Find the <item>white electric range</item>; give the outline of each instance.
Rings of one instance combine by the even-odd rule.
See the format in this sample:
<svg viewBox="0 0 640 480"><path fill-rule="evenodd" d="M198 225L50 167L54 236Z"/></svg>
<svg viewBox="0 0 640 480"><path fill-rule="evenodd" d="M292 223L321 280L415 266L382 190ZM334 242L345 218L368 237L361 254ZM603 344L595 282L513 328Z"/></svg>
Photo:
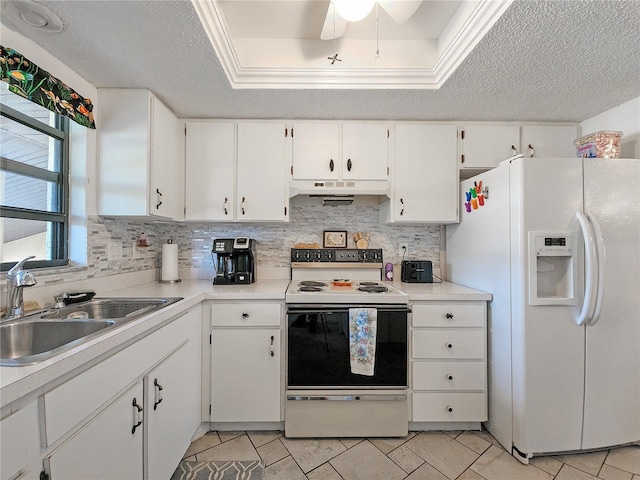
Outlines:
<svg viewBox="0 0 640 480"><path fill-rule="evenodd" d="M287 397L285 413L285 434L289 437L368 437L405 436L408 430L408 338L410 315L407 294L382 281L383 258L381 249L291 249L291 280L286 292L287 316L286 342L287 348ZM375 364L372 374L354 373L350 329L350 312L365 308L376 317Z"/></svg>

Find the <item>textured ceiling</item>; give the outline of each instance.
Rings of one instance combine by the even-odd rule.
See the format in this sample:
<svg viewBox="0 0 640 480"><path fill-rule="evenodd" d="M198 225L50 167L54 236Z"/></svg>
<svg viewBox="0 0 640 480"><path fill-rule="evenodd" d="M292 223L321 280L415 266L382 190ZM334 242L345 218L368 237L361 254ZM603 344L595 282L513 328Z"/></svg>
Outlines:
<svg viewBox="0 0 640 480"><path fill-rule="evenodd" d="M190 1L40 1L62 17L66 30L56 34L19 30L97 87L150 88L180 117L197 118L441 120L524 121L562 121L579 122L640 95L640 2L613 0L516 0L443 86L436 90L232 90Z"/></svg>

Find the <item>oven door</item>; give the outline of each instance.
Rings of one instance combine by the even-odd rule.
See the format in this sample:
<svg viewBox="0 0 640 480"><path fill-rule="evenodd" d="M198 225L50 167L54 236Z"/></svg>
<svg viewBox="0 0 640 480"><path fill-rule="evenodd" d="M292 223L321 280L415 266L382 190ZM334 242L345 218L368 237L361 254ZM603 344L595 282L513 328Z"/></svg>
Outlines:
<svg viewBox="0 0 640 480"><path fill-rule="evenodd" d="M410 309L407 305L346 306L342 305L288 305L287 312L287 389L346 389L373 388L377 389L408 388L408 325ZM377 309L377 329L373 376L351 373L349 335L349 308L366 308Z"/></svg>

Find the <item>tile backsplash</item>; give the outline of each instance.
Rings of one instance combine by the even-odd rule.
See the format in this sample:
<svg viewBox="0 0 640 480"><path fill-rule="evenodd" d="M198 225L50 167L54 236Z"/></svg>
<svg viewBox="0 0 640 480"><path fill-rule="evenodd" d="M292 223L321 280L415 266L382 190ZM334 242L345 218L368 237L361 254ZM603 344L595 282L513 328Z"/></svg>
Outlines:
<svg viewBox="0 0 640 480"><path fill-rule="evenodd" d="M370 248L383 248L384 261L399 265L402 259L398 253L399 242L408 243L409 253L408 258L432 260L435 269L440 268L440 228L436 226L414 226L380 225L378 204L354 204L347 206L325 206L311 202L292 202L290 209L290 222L277 224L156 222L107 217L93 216L87 220L88 254L87 268L63 273L50 272L46 276L46 283L54 283L100 277L160 268L161 264L161 245L171 238L179 247L179 268L213 268L211 253L213 239L218 238L248 236L256 240L258 267L289 267L290 249L298 242L322 244L322 230L346 230L348 234L348 247L355 248L353 234L358 231L370 234ZM110 241L122 244L122 259L109 261L108 256L108 245ZM148 248L134 246L141 232L146 233Z"/></svg>

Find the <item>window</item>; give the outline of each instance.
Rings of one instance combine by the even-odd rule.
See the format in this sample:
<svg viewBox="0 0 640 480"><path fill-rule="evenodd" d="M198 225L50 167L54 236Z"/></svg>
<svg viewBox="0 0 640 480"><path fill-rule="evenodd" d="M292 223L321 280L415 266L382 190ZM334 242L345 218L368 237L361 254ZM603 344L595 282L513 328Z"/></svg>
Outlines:
<svg viewBox="0 0 640 480"><path fill-rule="evenodd" d="M68 234L68 119L9 91L5 82L0 82L0 238L2 242L1 259L3 272L10 269L16 262L30 255L35 255L35 259L27 264L32 267L67 265L68 253L67 240Z"/></svg>

